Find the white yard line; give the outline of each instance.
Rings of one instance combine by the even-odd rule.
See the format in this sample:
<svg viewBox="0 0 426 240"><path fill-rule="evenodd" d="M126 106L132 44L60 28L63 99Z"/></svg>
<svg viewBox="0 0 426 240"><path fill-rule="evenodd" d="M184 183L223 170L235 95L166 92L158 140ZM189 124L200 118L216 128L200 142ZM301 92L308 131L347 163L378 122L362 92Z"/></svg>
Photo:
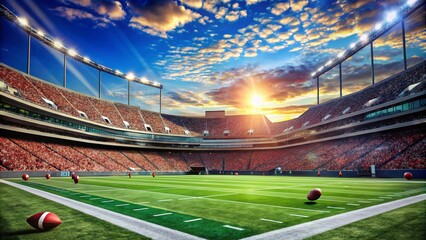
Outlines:
<svg viewBox="0 0 426 240"><path fill-rule="evenodd" d="M328 206L327 206L327 208L332 209L337 209L342 210L347 208L340 207Z"/></svg>
<svg viewBox="0 0 426 240"><path fill-rule="evenodd" d="M283 222L275 220L268 219L262 218L260 218L260 220L269 222L278 223L283 223Z"/></svg>
<svg viewBox="0 0 426 240"><path fill-rule="evenodd" d="M354 206L359 206L361 204L351 203L347 203L347 205Z"/></svg>
<svg viewBox="0 0 426 240"><path fill-rule="evenodd" d="M304 239L348 224L371 217L418 202L426 200L426 194L422 194L416 196L385 203L337 215L289 227L245 238L243 240L253 240L270 239L279 240L290 239L295 240Z"/></svg>
<svg viewBox="0 0 426 240"><path fill-rule="evenodd" d="M241 231L243 231L245 229L237 227L229 225L223 225L223 227L236 230Z"/></svg>
<svg viewBox="0 0 426 240"><path fill-rule="evenodd" d="M168 212L170 213L165 213L153 215L155 217L164 216L174 214L172 213Z"/></svg>
<svg viewBox="0 0 426 240"><path fill-rule="evenodd" d="M174 199L165 199L161 200L158 200L158 202L163 202L172 201Z"/></svg>
<svg viewBox="0 0 426 240"><path fill-rule="evenodd" d="M247 202L243 202L228 200L219 199L209 198L203 198L207 200L226 202L238 204L252 205L268 207L274 208L287 209L297 210L304 211L315 212L319 212L323 213L325 212L329 212L331 211L322 210L306 209L302 208L298 208L281 206L264 204L254 203Z"/></svg>
<svg viewBox="0 0 426 240"><path fill-rule="evenodd" d="M129 204L119 204L114 206L118 207L131 205Z"/></svg>
<svg viewBox="0 0 426 240"><path fill-rule="evenodd" d="M18 184L0 179L1 183L7 184L31 193L52 201L56 202L76 210L95 217L131 231L148 237L152 239L177 240L201 240L202 238L185 233L158 225L121 214L98 207L87 204L74 200L47 192Z"/></svg>
<svg viewBox="0 0 426 240"><path fill-rule="evenodd" d="M133 211L140 211L150 209L148 208L140 208L136 209L133 209Z"/></svg>
<svg viewBox="0 0 426 240"><path fill-rule="evenodd" d="M297 214L288 214L291 216L301 217L306 218L310 216L301 215Z"/></svg>
<svg viewBox="0 0 426 240"><path fill-rule="evenodd" d="M202 220L202 218L195 218L197 219L192 219L184 221L186 223L198 221Z"/></svg>

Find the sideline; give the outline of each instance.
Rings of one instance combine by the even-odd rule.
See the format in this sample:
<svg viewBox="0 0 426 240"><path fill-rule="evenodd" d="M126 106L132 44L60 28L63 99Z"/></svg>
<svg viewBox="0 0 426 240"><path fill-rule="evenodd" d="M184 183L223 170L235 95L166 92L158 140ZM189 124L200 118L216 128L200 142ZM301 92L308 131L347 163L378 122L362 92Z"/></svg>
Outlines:
<svg viewBox="0 0 426 240"><path fill-rule="evenodd" d="M0 182L20 189L58 203L95 217L131 231L150 238L154 239L177 240L182 240L191 239L198 240L202 238L185 233L148 222L131 217L111 211L80 202L60 196L47 192L4 180L0 178Z"/></svg>
<svg viewBox="0 0 426 240"><path fill-rule="evenodd" d="M276 240L281 239L290 239L295 240L307 238L327 231L332 230L351 223L371 217L393 210L415 203L426 200L426 194L419 195L382 204L376 205L361 209L329 217L280 229L265 233L245 238L242 240L249 240L272 239Z"/></svg>

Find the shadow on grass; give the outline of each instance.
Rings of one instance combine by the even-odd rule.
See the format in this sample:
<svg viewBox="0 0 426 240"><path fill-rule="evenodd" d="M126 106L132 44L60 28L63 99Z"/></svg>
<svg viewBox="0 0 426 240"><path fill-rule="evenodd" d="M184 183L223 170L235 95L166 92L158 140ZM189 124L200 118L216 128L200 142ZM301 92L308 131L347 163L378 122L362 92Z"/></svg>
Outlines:
<svg viewBox="0 0 426 240"><path fill-rule="evenodd" d="M24 230L20 230L8 232L4 232L2 235L10 237L14 236L25 235L26 235L38 233L44 232L39 230L33 229L26 229Z"/></svg>
<svg viewBox="0 0 426 240"><path fill-rule="evenodd" d="M303 204L308 205L313 205L317 204L317 202L309 201L310 202L306 202Z"/></svg>

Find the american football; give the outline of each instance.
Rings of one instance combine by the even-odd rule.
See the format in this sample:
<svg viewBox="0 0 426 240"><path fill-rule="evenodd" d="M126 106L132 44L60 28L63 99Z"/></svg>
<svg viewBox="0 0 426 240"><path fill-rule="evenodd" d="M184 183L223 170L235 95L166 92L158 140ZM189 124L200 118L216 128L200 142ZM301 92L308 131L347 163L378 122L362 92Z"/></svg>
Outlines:
<svg viewBox="0 0 426 240"><path fill-rule="evenodd" d="M51 212L40 212L33 215L26 220L28 224L35 228L35 229L47 231L52 229L58 226L62 223L60 218L55 214Z"/></svg>

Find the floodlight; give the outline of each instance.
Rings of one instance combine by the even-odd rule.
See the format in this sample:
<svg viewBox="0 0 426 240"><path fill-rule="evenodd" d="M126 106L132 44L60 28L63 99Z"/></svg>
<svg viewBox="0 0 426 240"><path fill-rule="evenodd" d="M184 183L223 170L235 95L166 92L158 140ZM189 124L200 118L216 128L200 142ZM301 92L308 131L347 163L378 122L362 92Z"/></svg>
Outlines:
<svg viewBox="0 0 426 240"><path fill-rule="evenodd" d="M23 18L17 17L18 21L21 25L26 26L28 25L28 20L25 18Z"/></svg>
<svg viewBox="0 0 426 240"><path fill-rule="evenodd" d="M44 36L44 32L42 30L38 30L37 32L37 36L38 35L43 37Z"/></svg>
<svg viewBox="0 0 426 240"><path fill-rule="evenodd" d="M343 51L339 53L338 56L339 58L343 57L343 56L345 53L345 51Z"/></svg>
<svg viewBox="0 0 426 240"><path fill-rule="evenodd" d="M332 62L332 60L330 60L324 65L326 66L330 65Z"/></svg>
<svg viewBox="0 0 426 240"><path fill-rule="evenodd" d="M354 43L351 43L350 48L354 48L356 45L355 41Z"/></svg>
<svg viewBox="0 0 426 240"><path fill-rule="evenodd" d="M134 74L130 72L130 74L129 72L126 76L126 79L130 80L134 80L135 79L135 75Z"/></svg>
<svg viewBox="0 0 426 240"><path fill-rule="evenodd" d="M84 57L83 60L86 62L91 62L91 61L88 57Z"/></svg>
<svg viewBox="0 0 426 240"><path fill-rule="evenodd" d="M381 23L379 23L375 25L375 30L380 30L382 28L383 24Z"/></svg>
<svg viewBox="0 0 426 240"><path fill-rule="evenodd" d="M311 74L312 77L315 76L316 72L314 72L312 73Z"/></svg>
<svg viewBox="0 0 426 240"><path fill-rule="evenodd" d="M397 16L397 12L395 10L388 12L386 15L386 20L387 22L391 22L395 20Z"/></svg>
<svg viewBox="0 0 426 240"><path fill-rule="evenodd" d="M324 66L321 66L317 71L319 72L323 70Z"/></svg>
<svg viewBox="0 0 426 240"><path fill-rule="evenodd" d="M117 70L115 70L115 73L118 75L122 75L123 73L121 71Z"/></svg>
<svg viewBox="0 0 426 240"><path fill-rule="evenodd" d="M360 40L364 42L368 40L368 34L363 34L362 36L361 34Z"/></svg>
<svg viewBox="0 0 426 240"><path fill-rule="evenodd" d="M57 40L56 39L53 43L54 47L57 48L62 48L63 46L62 42L61 42Z"/></svg>
<svg viewBox="0 0 426 240"><path fill-rule="evenodd" d="M68 54L72 57L73 57L77 55L77 53L74 49L70 49L69 51L68 49Z"/></svg>

